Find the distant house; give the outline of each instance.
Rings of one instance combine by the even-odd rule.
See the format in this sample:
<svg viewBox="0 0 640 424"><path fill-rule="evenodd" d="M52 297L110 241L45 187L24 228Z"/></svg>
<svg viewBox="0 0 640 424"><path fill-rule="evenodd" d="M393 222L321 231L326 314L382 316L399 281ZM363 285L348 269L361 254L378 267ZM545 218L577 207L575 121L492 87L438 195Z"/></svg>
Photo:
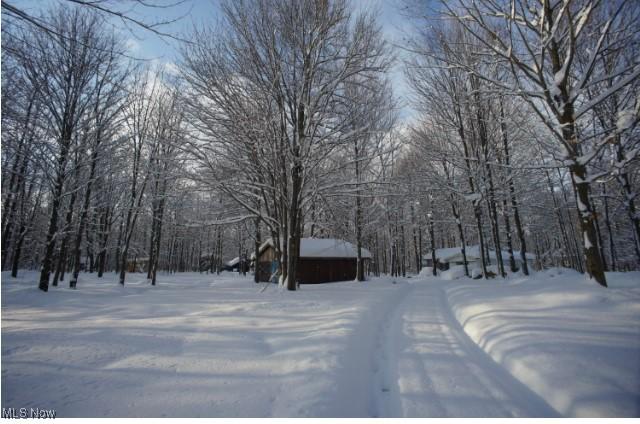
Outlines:
<svg viewBox="0 0 640 424"><path fill-rule="evenodd" d="M243 267L245 272L249 272L249 263L246 259L246 256L244 256L245 260L243 261L240 260L240 257L236 257L228 261L223 264L222 270L227 271L233 271L238 272L241 268L240 269L241 265Z"/></svg>
<svg viewBox="0 0 640 424"><path fill-rule="evenodd" d="M343 240L333 239L302 238L297 268L297 280L302 284L310 284L354 280L357 272L357 248L352 244ZM259 247L259 255L256 268L258 276L258 281L264 282L271 281L278 268L278 262L272 240L270 238ZM366 272L372 257L371 253L362 247L361 254ZM251 259L256 259L254 254Z"/></svg>
<svg viewBox="0 0 640 424"><path fill-rule="evenodd" d="M441 270L446 270L453 266L460 265L464 265L464 261L460 246L451 248L436 249L436 266ZM472 268L481 267L481 259L479 245L465 246L466 257L468 266ZM526 253L527 264L530 269L533 268L536 257L534 254ZM520 269L522 265L522 261L518 250L513 252L517 268ZM424 256L425 266L433 267L431 251ZM496 264L497 256L495 251L489 250L489 257L492 264ZM509 258L509 253L502 250L501 255L506 267L508 266Z"/></svg>

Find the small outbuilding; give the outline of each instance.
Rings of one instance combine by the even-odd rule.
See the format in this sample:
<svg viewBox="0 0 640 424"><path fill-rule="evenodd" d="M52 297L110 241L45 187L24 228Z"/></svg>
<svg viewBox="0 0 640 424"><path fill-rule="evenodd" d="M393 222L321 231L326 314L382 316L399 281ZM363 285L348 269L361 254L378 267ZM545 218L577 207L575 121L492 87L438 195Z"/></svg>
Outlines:
<svg viewBox="0 0 640 424"><path fill-rule="evenodd" d="M236 272L240 272L244 271L245 272L249 271L249 264L247 260L246 261L246 256L243 256L244 260L239 257L236 257L224 263L222 269L225 271Z"/></svg>
<svg viewBox="0 0 640 424"><path fill-rule="evenodd" d="M448 270L451 266L460 265L464 265L464 261L460 246L451 248L436 249L436 265L439 270ZM480 251L478 245L465 246L465 252L467 263L471 268L480 267L481 259ZM532 269L536 258L535 254L526 253L527 266ZM519 251L513 251L514 257L518 269L522 267L522 261ZM432 260L431 251L423 257L426 267L432 267ZM495 264L497 260L497 255L495 251L489 250L489 258L491 263ZM509 253L503 250L501 253L505 265L508 265L509 259Z"/></svg>
<svg viewBox="0 0 640 424"><path fill-rule="evenodd" d="M313 284L340 281L347 281L356 279L357 265L357 247L345 240L333 239L301 238L300 255L297 266L297 279L300 284ZM256 269L258 276L258 281L265 282L272 281L278 268L278 260L272 240L269 239L260 246ZM372 256L369 250L362 248L361 255L366 273L370 264Z"/></svg>

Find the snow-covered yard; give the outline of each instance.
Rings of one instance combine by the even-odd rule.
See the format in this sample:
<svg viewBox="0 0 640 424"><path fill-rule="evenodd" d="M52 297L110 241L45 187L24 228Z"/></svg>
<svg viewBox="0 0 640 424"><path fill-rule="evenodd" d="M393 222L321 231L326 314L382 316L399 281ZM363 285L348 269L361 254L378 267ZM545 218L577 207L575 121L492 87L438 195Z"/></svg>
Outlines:
<svg viewBox="0 0 640 424"><path fill-rule="evenodd" d="M446 291L448 300L458 321L472 340L508 371L542 397L563 416L640 416L640 273L607 273L611 288L605 289L575 271L567 269L552 269L537 274L535 279L514 278L501 286L495 283L490 285L477 281L448 285Z"/></svg>
<svg viewBox="0 0 640 424"><path fill-rule="evenodd" d="M65 285L45 293L36 290L36 273L24 272L17 281L2 273L2 407L56 408L58 416L220 416L225 417L314 416L321 417L376 416L640 416L640 273L608 275L612 289L603 289L568 270L550 270L529 279L512 277L507 281L446 280L429 277L406 279L379 278L363 283L352 282L307 286L296 292L284 292L230 273L221 275L193 274L160 275L158 287L150 287L142 274L131 274L124 289L111 273L101 280L82 274L78 291L68 290Z"/></svg>

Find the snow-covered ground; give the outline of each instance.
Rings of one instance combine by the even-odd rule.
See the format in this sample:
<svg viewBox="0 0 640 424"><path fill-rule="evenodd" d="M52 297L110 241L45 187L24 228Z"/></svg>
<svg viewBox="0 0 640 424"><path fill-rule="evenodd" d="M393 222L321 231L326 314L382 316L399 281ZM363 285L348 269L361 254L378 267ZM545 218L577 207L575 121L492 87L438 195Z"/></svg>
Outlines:
<svg viewBox="0 0 640 424"><path fill-rule="evenodd" d="M617 416L640 417L640 273L607 273L607 279L611 288L605 289L575 271L566 269L551 269L537 274L535 279L511 277L507 283L482 284L479 280L446 286L446 296L457 320L474 342L514 376L543 398L563 416Z"/></svg>
<svg viewBox="0 0 640 424"><path fill-rule="evenodd" d="M59 417L186 416L254 417L489 416L640 416L640 273L609 275L612 289L602 289L570 270L550 270L528 279L511 276L507 281L446 280L425 275L410 279L379 278L363 283L350 282L303 286L299 292L286 292L230 273L221 275L193 274L160 275L158 287L150 287L142 274L129 275L126 287L120 287L111 273L102 280L82 274L78 290L68 290L66 284L42 294L36 287L37 274L25 271L17 281L2 273L2 407L56 409Z"/></svg>

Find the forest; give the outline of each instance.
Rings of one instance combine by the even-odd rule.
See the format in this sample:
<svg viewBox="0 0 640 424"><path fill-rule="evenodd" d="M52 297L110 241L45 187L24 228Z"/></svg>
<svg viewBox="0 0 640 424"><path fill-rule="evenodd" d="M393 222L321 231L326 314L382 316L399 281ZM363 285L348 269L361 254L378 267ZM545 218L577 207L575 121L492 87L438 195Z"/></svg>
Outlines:
<svg viewBox="0 0 640 424"><path fill-rule="evenodd" d="M367 274L400 276L417 275L437 248L478 246L481 260L478 278L499 279L517 270L516 259L523 258L521 272L528 276L527 254L535 254L534 268L567 267L589 276L595 284L607 287L605 272L640 270L640 125L640 6L636 1L564 0L506 0L404 1L401 8L408 30L402 40L387 41L377 11L356 9L349 0L221 0L219 21L193 27L180 41L180 59L171 67L138 59L128 50L127 33L113 28L114 18L167 37L159 26L122 15L112 2L66 1L36 12L2 0L2 268L15 277L24 269L38 270L40 290L63 284L82 291L83 275L115 273L123 286L130 271L144 271L151 285L162 284L162 274L189 271L220 273L225 262L235 257L246 263L265 239L275 240L280 285L295 291L301 237L345 239L358 247L358 281L366 280ZM401 73L408 88L406 99L398 94L393 73ZM366 247L374 256L366 271L360 253Z"/></svg>

